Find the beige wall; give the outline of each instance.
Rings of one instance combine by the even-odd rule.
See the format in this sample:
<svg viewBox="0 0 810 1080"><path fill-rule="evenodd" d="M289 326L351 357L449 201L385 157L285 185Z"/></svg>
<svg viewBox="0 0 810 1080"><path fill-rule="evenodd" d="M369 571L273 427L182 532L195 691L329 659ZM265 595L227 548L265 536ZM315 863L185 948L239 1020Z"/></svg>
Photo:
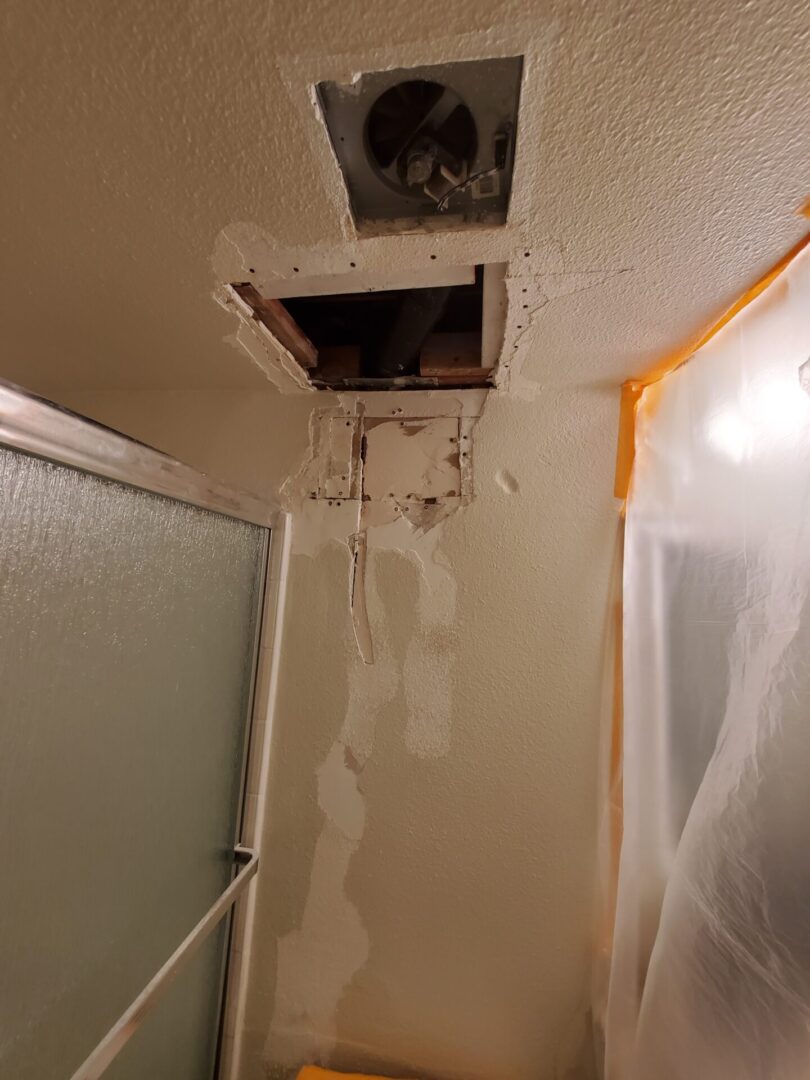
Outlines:
<svg viewBox="0 0 810 1080"><path fill-rule="evenodd" d="M58 402L138 439L192 465L215 478L269 498L275 496L282 481L297 464L308 444L307 425L312 403L305 397L287 398L282 403L275 391L215 390L94 390L64 390L56 388L51 396Z"/></svg>
<svg viewBox="0 0 810 1080"><path fill-rule="evenodd" d="M603 641L617 509L610 493L617 397L612 392L578 391L546 395L533 404L493 397L475 431L475 501L421 541L404 531L372 531L367 591L378 662L370 668L359 660L348 613L348 547L338 539L294 536L280 691L273 738L272 778L249 1003L244 1077L262 1077L267 1064L286 1066L313 1059L404 1074L537 1077L585 1077L596 824L597 754ZM67 403L229 480L263 491L294 469L306 448L310 399L234 393L67 394ZM518 490L509 495L495 480L502 469L514 476Z"/></svg>
<svg viewBox="0 0 810 1080"><path fill-rule="evenodd" d="M435 544L372 538L367 589L377 662L369 669L358 658L348 613L348 549L333 540L315 555L293 556L288 629L276 731L275 781L260 910L270 929L256 957L248 1031L252 1077L262 1075L259 1063L323 1057L345 1067L374 1066L390 1073L495 1077L583 1076L596 830L596 756L605 589L616 511L610 496L613 395L572 394L530 406L503 399L492 403L475 435L476 500L440 528ZM565 456L575 474L602 473L602 496L590 497L546 463ZM495 483L495 473L507 466L520 487L510 496ZM570 586L563 597L548 586L563 576Z"/></svg>

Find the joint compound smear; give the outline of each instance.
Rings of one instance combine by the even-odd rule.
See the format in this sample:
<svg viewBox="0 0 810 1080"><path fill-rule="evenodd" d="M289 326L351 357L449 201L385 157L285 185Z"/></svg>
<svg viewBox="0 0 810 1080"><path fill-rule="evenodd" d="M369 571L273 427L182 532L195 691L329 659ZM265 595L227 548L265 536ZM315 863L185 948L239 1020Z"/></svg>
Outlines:
<svg viewBox="0 0 810 1080"><path fill-rule="evenodd" d="M268 1058L293 1067L305 1060L326 1060L337 1036L336 1015L343 994L369 956L370 942L359 912L344 890L350 863L362 840L367 822L361 775L373 752L376 725L383 711L403 690L406 703L404 741L408 752L424 759L442 756L449 752L452 714L451 662L457 586L451 572L436 559L437 531L417 537L404 520L372 531L373 540L367 567L367 605L375 642L375 663L368 666L354 649L347 649L349 700L340 733L317 770L318 803L325 820L316 845L309 890L300 927L279 939L275 1004L267 1051ZM407 645L404 663L395 655L386 612L380 596L379 576L386 563L381 550L396 551L418 567L417 631ZM418 550L401 550L407 543Z"/></svg>

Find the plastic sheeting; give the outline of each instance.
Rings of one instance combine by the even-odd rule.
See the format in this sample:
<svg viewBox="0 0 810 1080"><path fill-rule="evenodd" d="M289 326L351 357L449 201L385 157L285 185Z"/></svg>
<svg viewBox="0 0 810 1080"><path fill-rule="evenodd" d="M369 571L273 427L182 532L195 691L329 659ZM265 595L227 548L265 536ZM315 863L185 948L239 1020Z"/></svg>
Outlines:
<svg viewBox="0 0 810 1080"><path fill-rule="evenodd" d="M634 473L626 519L624 587L624 816L607 1018L606 1072L611 1080L806 1080L810 1073L810 251L806 248L766 290L679 370L644 391L638 408Z"/></svg>

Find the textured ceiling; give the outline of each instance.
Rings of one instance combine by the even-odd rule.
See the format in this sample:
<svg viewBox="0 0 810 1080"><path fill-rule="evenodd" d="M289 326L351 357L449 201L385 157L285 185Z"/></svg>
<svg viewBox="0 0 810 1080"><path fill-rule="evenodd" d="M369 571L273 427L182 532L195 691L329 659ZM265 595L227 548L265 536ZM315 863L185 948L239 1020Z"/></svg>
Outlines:
<svg viewBox="0 0 810 1080"><path fill-rule="evenodd" d="M655 3L505 2L372 0L354 3L197 0L189 3L10 0L3 7L2 257L3 376L34 388L260 387L263 377L227 339L235 327L211 297L217 274L229 271L227 229L235 225L262 238L265 250L320 246L334 251L354 238L342 213L335 169L306 95L309 82L321 72L526 50L529 57L513 209L508 230L484 251L513 255L526 244L537 254L538 298L525 371L541 383L611 384L639 371L693 333L802 233L807 224L795 212L810 191L807 73L810 9L798 0ZM399 240L356 245L367 269L399 259ZM477 251L469 232L442 238L441 255L450 262ZM437 241L420 239L407 248L417 266Z"/></svg>

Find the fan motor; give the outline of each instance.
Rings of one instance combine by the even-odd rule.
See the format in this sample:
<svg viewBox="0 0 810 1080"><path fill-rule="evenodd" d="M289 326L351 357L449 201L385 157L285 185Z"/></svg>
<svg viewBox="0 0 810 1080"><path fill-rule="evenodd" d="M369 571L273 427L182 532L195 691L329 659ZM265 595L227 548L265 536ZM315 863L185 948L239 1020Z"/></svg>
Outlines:
<svg viewBox="0 0 810 1080"><path fill-rule="evenodd" d="M420 188L436 202L467 179L477 148L477 130L472 113L454 90L439 83L423 80L409 80L392 86L379 96L369 110L366 125L366 138L372 159L383 179L397 190Z"/></svg>

